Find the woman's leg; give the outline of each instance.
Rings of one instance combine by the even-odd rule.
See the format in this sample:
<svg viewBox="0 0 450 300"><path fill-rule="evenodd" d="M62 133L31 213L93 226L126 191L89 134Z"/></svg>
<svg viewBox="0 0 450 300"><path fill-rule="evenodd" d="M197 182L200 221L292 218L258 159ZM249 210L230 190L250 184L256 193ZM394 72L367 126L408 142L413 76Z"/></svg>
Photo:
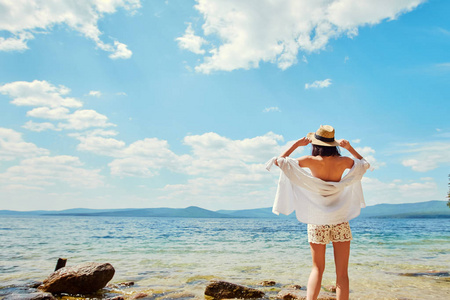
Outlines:
<svg viewBox="0 0 450 300"><path fill-rule="evenodd" d="M336 270L336 286L337 300L349 300L349 285L348 270L348 266L350 251L350 240L345 242L333 242L334 255Z"/></svg>
<svg viewBox="0 0 450 300"><path fill-rule="evenodd" d="M325 267L325 260L326 244L318 244L310 243L313 264L311 273L309 277L307 288L307 300L316 300L319 294L321 287L322 277Z"/></svg>

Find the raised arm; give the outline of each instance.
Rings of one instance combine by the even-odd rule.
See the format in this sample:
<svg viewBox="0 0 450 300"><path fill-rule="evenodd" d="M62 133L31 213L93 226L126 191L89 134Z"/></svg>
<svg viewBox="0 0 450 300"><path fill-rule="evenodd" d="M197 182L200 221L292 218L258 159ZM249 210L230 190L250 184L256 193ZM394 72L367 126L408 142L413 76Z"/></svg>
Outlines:
<svg viewBox="0 0 450 300"><path fill-rule="evenodd" d="M349 151L354 157L358 159L362 159L363 158L350 144L350 142L344 139L340 139L342 140L338 140L339 146Z"/></svg>
<svg viewBox="0 0 450 300"><path fill-rule="evenodd" d="M305 146L309 144L312 141L305 137L303 137L295 142L290 148L283 153L280 157L287 157L299 147L301 146Z"/></svg>
<svg viewBox="0 0 450 300"><path fill-rule="evenodd" d="M298 147L308 145L311 141L311 140L305 137L303 137L295 142L293 145L282 154L281 153L280 157L287 157L291 155ZM278 164L275 160L275 163L278 167Z"/></svg>

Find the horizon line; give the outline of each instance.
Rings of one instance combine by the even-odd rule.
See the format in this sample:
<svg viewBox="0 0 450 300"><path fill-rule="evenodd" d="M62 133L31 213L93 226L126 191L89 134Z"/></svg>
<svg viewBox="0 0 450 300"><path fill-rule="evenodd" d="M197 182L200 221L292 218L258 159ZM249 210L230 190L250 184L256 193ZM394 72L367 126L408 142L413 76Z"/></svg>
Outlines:
<svg viewBox="0 0 450 300"><path fill-rule="evenodd" d="M222 210L229 211L241 211L248 210L263 209L270 208L273 206L264 207L260 207L241 209L223 209L213 210L194 205L183 207L142 207L138 208L138 207L132 208L134 207L124 208L93 208L79 207L60 209L50 210L52 209L44 209L24 210L4 209L0 209L0 211L6 211L25 212L48 211L55 212L69 210L77 209L100 210L128 210L151 209L160 209L164 208L169 209L186 209L190 207L193 207L215 212ZM428 200L426 201L414 202L392 203L379 203L371 205L367 205L366 207L374 206L379 205L393 205L412 204L423 203L435 201L445 202L448 200Z"/></svg>

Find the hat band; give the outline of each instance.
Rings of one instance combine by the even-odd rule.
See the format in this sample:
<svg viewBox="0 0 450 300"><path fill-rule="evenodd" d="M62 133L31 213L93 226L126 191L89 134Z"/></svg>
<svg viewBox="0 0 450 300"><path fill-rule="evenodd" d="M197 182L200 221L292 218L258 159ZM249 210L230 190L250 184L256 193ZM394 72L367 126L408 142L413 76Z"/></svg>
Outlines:
<svg viewBox="0 0 450 300"><path fill-rule="evenodd" d="M334 137L332 138L328 138L320 136L316 134L314 135L316 139L324 142L333 142L335 141Z"/></svg>

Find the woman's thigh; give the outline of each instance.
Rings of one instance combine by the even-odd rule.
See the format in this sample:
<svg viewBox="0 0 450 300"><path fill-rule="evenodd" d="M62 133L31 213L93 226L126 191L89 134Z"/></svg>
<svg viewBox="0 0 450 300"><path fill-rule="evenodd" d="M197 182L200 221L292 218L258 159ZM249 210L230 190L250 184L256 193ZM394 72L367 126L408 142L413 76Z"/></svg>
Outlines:
<svg viewBox="0 0 450 300"><path fill-rule="evenodd" d="M320 244L310 243L313 265L317 267L322 270L325 268L325 261L326 245L324 244Z"/></svg>
<svg viewBox="0 0 450 300"><path fill-rule="evenodd" d="M333 242L334 257L335 261L336 271L337 274L347 274L349 260L350 250L350 241L345 241L347 242Z"/></svg>

